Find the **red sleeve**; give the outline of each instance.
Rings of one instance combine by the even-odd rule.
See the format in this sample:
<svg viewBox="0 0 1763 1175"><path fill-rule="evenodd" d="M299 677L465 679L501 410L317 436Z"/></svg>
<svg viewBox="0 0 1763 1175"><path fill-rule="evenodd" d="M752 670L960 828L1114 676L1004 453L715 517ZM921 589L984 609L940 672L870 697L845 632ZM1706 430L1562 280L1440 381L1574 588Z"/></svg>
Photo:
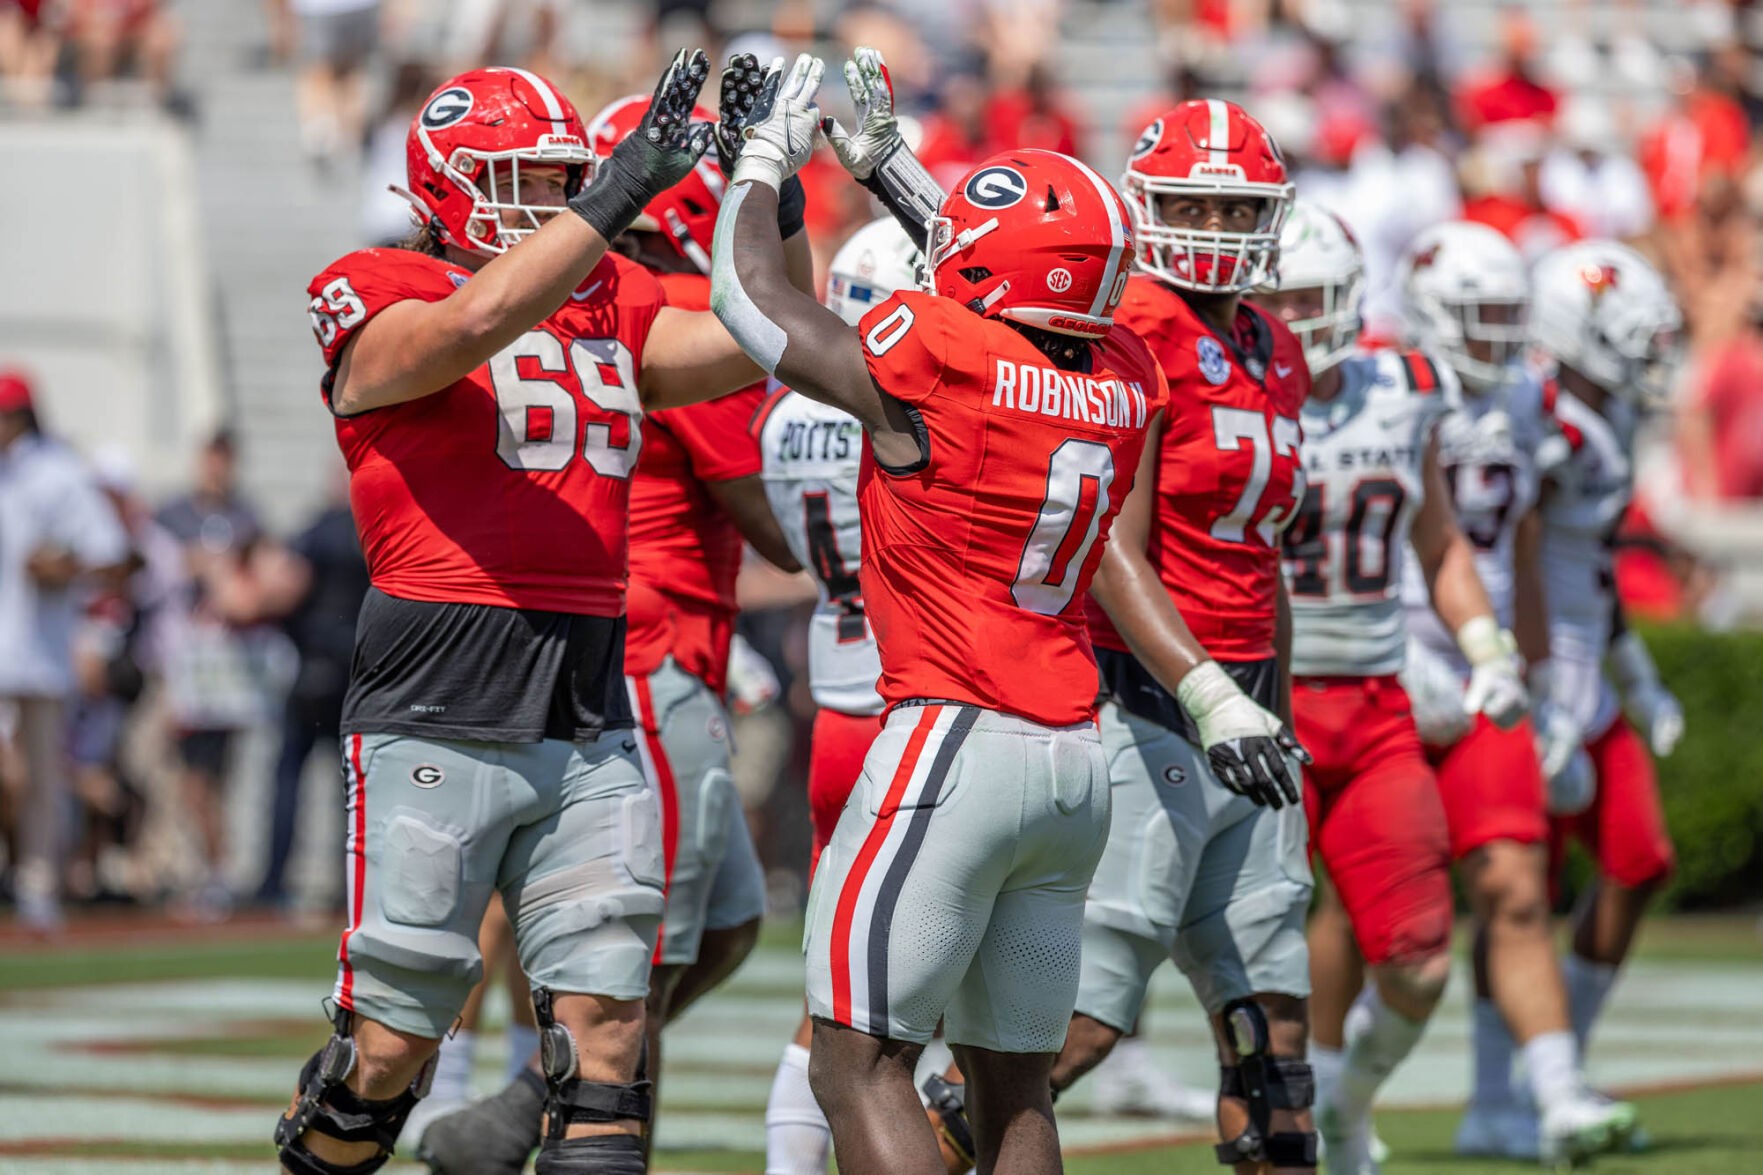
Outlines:
<svg viewBox="0 0 1763 1175"><path fill-rule="evenodd" d="M365 249L349 254L328 267L309 282L309 317L328 367L333 366L350 339L379 312L399 302L409 300L440 301L469 279L468 271L420 253L397 249Z"/></svg>
<svg viewBox="0 0 1763 1175"><path fill-rule="evenodd" d="M858 329L868 369L880 388L901 401L916 405L926 403L946 382L956 353L953 313L976 317L947 300L904 289L868 312L859 322Z"/></svg>
<svg viewBox="0 0 1763 1175"><path fill-rule="evenodd" d="M702 482L726 481L759 474L762 467L761 452L757 438L749 427L765 397L765 383L758 383L728 395L692 405L661 410L651 414L656 424L666 429L678 440L688 456L693 474Z"/></svg>
<svg viewBox="0 0 1763 1175"><path fill-rule="evenodd" d="M709 309L710 280L707 276L695 273L661 273L655 275L663 294L666 305L689 311L703 311Z"/></svg>

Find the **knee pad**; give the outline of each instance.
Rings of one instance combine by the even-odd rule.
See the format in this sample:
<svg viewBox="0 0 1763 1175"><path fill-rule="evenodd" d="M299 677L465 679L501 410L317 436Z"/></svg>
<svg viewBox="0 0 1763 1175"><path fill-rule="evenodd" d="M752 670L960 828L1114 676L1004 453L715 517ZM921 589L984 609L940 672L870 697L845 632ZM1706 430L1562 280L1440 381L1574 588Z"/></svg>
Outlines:
<svg viewBox="0 0 1763 1175"><path fill-rule="evenodd" d="M652 1082L645 1079L646 1055L639 1061L637 1079L630 1083L591 1082L579 1079L577 1043L568 1028L555 1021L552 991L537 985L531 990L540 1039L540 1058L547 1085L546 1113L548 1117L546 1140L541 1147L541 1157L555 1143L562 1143L568 1125L574 1122L603 1123L630 1120L646 1123L652 1118ZM569 1167L556 1169L561 1173L579 1169ZM577 1138L570 1143L589 1141Z"/></svg>
<svg viewBox="0 0 1763 1175"><path fill-rule="evenodd" d="M969 1166L973 1166L975 1149L971 1128L965 1108L965 1084L949 1082L942 1075L933 1073L923 1083L922 1090L927 1106L938 1117L938 1130L942 1140L955 1155Z"/></svg>
<svg viewBox="0 0 1763 1175"><path fill-rule="evenodd" d="M418 1101L426 1095L435 1064L431 1058L408 1089L394 1099L365 1100L344 1084L358 1057L349 1029L352 1013L339 1007L334 1016L332 1038L304 1065L299 1080L299 1090L291 1108L278 1122L274 1136L281 1164L297 1175L372 1175L388 1161L405 1122ZM304 1145L303 1136L309 1130L340 1142L374 1142L381 1153L361 1162L345 1166L319 1158Z"/></svg>
<svg viewBox="0 0 1763 1175"><path fill-rule="evenodd" d="M646 1175L648 1167L641 1138L637 1135L610 1134L571 1139L547 1139L541 1146L534 1168L535 1175Z"/></svg>
<svg viewBox="0 0 1763 1175"><path fill-rule="evenodd" d="M1218 1162L1229 1166L1242 1162L1272 1163L1276 1167L1315 1167L1317 1163L1317 1135L1312 1131L1271 1131L1272 1110L1303 1110L1314 1103L1315 1085L1311 1066L1305 1062L1272 1055L1266 1015L1253 998L1230 1001L1223 1010L1223 1017L1238 1064L1221 1068L1220 1094L1247 1102L1249 1123L1239 1136L1215 1146Z"/></svg>

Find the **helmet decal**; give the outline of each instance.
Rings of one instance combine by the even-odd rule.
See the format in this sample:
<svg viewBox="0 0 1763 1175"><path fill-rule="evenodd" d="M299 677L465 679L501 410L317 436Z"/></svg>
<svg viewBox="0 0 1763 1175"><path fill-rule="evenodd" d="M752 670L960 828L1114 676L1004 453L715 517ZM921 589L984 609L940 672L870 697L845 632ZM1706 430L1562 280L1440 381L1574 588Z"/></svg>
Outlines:
<svg viewBox="0 0 1763 1175"><path fill-rule="evenodd" d="M1047 274L1046 282L1048 289L1055 293L1063 293L1069 290L1073 280L1071 273L1066 268L1055 268Z"/></svg>
<svg viewBox="0 0 1763 1175"><path fill-rule="evenodd" d="M420 116L422 126L430 131L439 130L457 124L469 114L474 104L473 96L469 90L460 86L453 86L442 90L433 96Z"/></svg>
<svg viewBox="0 0 1763 1175"><path fill-rule="evenodd" d="M977 207L992 210L999 210L1013 206L1022 200L1028 190L1027 180L1014 168L999 165L981 169L972 175L965 186L964 193L968 201Z"/></svg>
<svg viewBox="0 0 1763 1175"><path fill-rule="evenodd" d="M1615 266L1607 263L1597 263L1584 265L1580 271L1580 276L1589 289L1594 302L1600 298L1609 290L1616 288L1619 283L1619 273Z"/></svg>
<svg viewBox="0 0 1763 1175"><path fill-rule="evenodd" d="M1230 365L1219 342L1210 335L1202 335L1196 342L1199 371L1213 386L1222 384L1228 379L1230 372Z"/></svg>
<svg viewBox="0 0 1763 1175"><path fill-rule="evenodd" d="M1156 147L1163 135L1164 123L1163 118L1158 118L1145 128L1134 145L1130 154L1130 158L1136 159L1146 154Z"/></svg>

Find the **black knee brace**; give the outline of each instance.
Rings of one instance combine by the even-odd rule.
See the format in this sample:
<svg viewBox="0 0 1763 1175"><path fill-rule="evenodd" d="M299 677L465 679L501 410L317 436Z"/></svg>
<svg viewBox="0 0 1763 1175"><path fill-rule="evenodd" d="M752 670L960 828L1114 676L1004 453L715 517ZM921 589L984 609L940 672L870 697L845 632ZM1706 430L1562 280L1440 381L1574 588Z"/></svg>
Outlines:
<svg viewBox="0 0 1763 1175"><path fill-rule="evenodd" d="M939 1116L939 1134L960 1159L971 1166L974 1162L975 1145L965 1106L965 1084L947 1081L942 1075L933 1073L925 1079L922 1088L928 1107Z"/></svg>
<svg viewBox="0 0 1763 1175"><path fill-rule="evenodd" d="M552 991L542 987L533 987L532 996L540 1039L540 1058L548 1089L545 1111L548 1117L546 1140L541 1144L540 1161L562 1141L571 1122L603 1123L630 1120L646 1123L652 1118L652 1083L644 1078L646 1063L639 1061L637 1079L630 1083L591 1082L578 1079L577 1045L572 1033L554 1019ZM559 1174L587 1168L559 1167ZM571 1144L589 1140L576 1138Z"/></svg>
<svg viewBox="0 0 1763 1175"><path fill-rule="evenodd" d="M1221 1068L1221 1095L1247 1101L1249 1123L1239 1136L1214 1147L1219 1162L1228 1166L1243 1162L1269 1162L1278 1167L1314 1168L1317 1163L1317 1137L1314 1131L1290 1131L1275 1133L1270 1129L1273 1109L1302 1110L1314 1103L1314 1077L1309 1063L1271 1055L1266 1014L1253 999L1239 999L1227 1004L1222 1013L1239 1063Z"/></svg>
<svg viewBox="0 0 1763 1175"><path fill-rule="evenodd" d="M409 1088L394 1099L365 1100L344 1084L356 1061L356 1049L349 1031L352 1014L339 1007L333 1017L333 1037L304 1065L299 1080L299 1091L290 1110L278 1121L274 1136L281 1164L297 1175L372 1175L388 1161L405 1122L417 1102L426 1095L435 1062L429 1061ZM340 1142L372 1142L380 1147L380 1154L347 1167L318 1157L306 1147L302 1136L309 1130Z"/></svg>

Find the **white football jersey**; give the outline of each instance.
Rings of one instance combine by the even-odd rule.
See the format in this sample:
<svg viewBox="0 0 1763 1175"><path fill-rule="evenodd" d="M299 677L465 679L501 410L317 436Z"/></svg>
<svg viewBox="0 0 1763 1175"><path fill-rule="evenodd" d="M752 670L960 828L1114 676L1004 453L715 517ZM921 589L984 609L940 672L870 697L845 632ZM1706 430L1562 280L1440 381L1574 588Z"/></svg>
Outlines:
<svg viewBox="0 0 1763 1175"><path fill-rule="evenodd" d="M1474 549L1476 570L1502 626L1512 628L1515 608L1514 557L1518 524L1537 505L1544 473L1566 457L1566 443L1554 421L1554 387L1526 364L1511 384L1486 394L1464 393L1459 404L1439 421L1437 433L1441 466L1453 495L1454 512L1460 528ZM1467 677L1470 669L1454 639L1434 610L1412 546L1405 548L1403 594L1409 628L1417 640Z"/></svg>
<svg viewBox="0 0 1763 1175"><path fill-rule="evenodd" d="M760 411L757 428L763 459L762 477L770 505L793 553L816 580L821 595L809 628L809 673L811 693L817 705L848 714L879 714L884 706L877 689L880 667L878 647L864 612L859 582L860 526L856 494L863 441L862 426L849 414L776 386Z"/></svg>
<svg viewBox="0 0 1763 1175"><path fill-rule="evenodd" d="M1602 732L1617 713L1616 699L1603 680L1602 663L1610 640L1616 597L1614 579L1614 539L1633 493L1633 443L1641 419L1628 400L1609 396L1601 414L1564 390L1557 397L1556 416L1567 445L1566 458L1548 473L1540 505L1544 528L1541 560L1548 603L1555 700L1580 721L1590 737Z"/></svg>
<svg viewBox="0 0 1763 1175"><path fill-rule="evenodd" d="M1331 402L1307 401L1301 414L1302 454L1309 489L1297 517L1285 535L1283 563L1293 616L1292 671L1298 675L1378 676L1398 673L1404 661L1406 638L1401 595L1402 559L1413 519L1423 498L1423 456L1437 422L1461 398L1451 369L1416 353L1389 350L1358 354L1340 363L1343 387Z"/></svg>

